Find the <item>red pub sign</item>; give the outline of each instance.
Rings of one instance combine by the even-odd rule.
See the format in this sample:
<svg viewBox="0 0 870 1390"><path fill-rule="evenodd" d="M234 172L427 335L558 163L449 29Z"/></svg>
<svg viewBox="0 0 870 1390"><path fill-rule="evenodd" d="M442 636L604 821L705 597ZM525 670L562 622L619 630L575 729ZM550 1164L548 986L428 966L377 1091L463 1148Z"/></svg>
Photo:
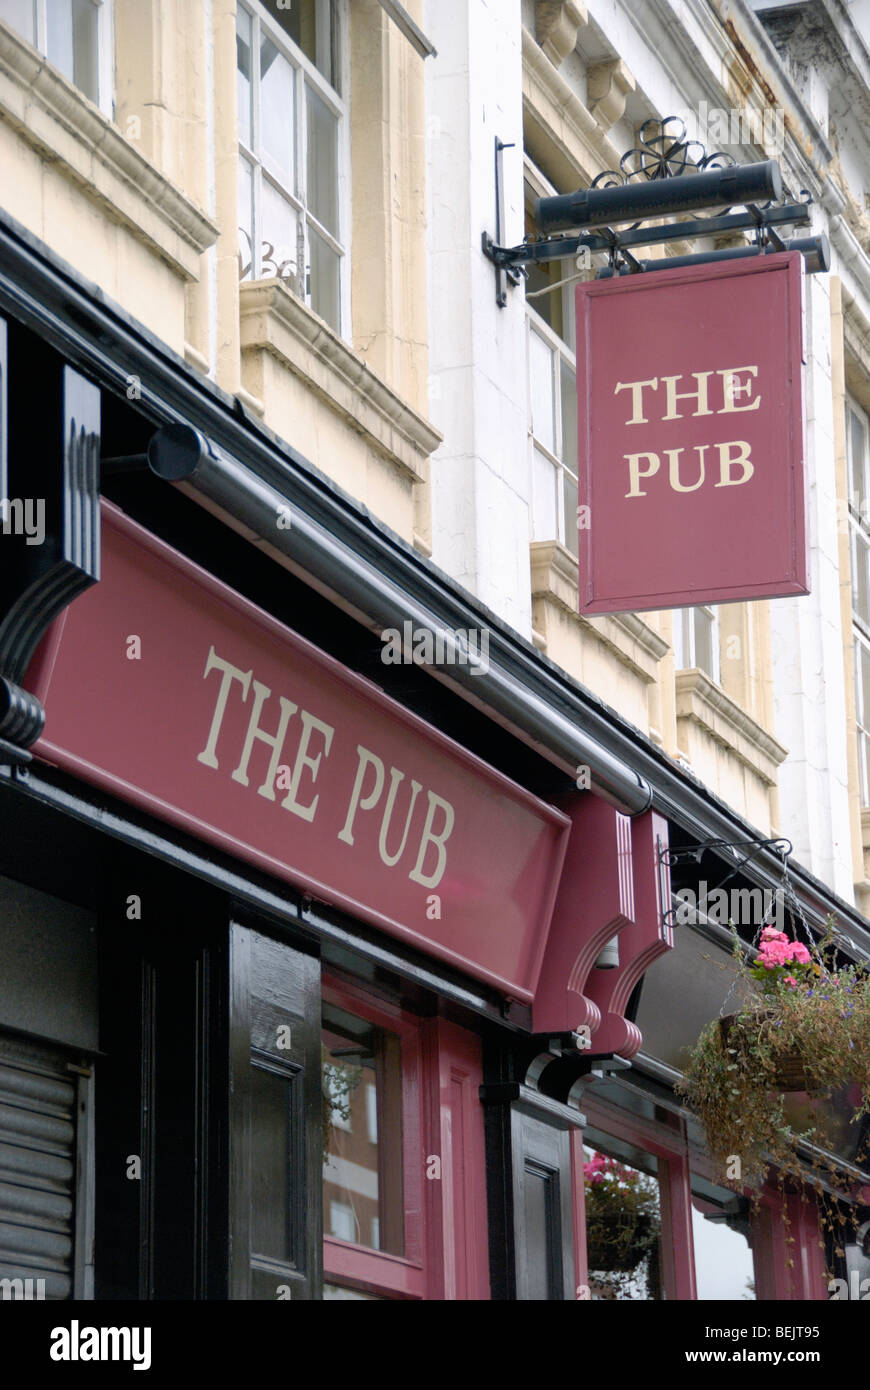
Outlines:
<svg viewBox="0 0 870 1390"><path fill-rule="evenodd" d="M798 251L627 276L580 285L576 290L579 471L580 611L589 614L658 609L809 593L804 504L804 429L802 375L803 258Z"/></svg>
<svg viewBox="0 0 870 1390"><path fill-rule="evenodd" d="M473 974L519 1000L531 1002L537 984L571 825L568 816L529 793L224 585L104 502L102 514L102 578L55 623L28 671L28 685L47 708L45 732L33 749L39 756L258 867Z"/></svg>

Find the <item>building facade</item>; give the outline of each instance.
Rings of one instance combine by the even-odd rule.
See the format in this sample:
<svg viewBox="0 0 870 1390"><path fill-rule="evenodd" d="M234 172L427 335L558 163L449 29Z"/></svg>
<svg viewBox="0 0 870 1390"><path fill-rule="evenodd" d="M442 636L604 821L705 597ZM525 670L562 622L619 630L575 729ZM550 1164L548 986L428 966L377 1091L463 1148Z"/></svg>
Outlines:
<svg viewBox="0 0 870 1390"><path fill-rule="evenodd" d="M0 819L0 1279L62 1299L825 1299L831 1275L870 1274L863 1244L870 1194L855 1127L843 1123L839 1165L852 1179L844 1254L820 1236L815 1193L767 1186L757 1203L717 1182L696 1125L675 1094L685 1048L721 1009L730 987L730 934L711 912L676 926L673 893L729 881L748 900L782 891L785 836L794 904L815 934L833 914L844 958L870 961L870 522L865 501L870 470L870 4L755 0L432 0L0 0ZM505 276L483 249L535 236L535 200L588 187L632 150L656 159L655 133L748 162L778 160L789 195L809 203L809 232L830 241L830 271L804 277L808 596L598 617L579 614L576 284L607 269L607 255L555 261ZM617 1161L639 1176L654 1233L641 1266L600 1268L585 1205L592 1174ZM671 242L668 255L735 248L742 235Z"/></svg>

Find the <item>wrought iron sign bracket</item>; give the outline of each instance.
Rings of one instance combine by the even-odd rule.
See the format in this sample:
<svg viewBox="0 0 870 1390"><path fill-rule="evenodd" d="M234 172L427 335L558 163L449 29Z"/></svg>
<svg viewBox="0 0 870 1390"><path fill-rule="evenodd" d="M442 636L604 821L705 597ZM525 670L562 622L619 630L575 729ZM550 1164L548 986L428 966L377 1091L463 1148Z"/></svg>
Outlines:
<svg viewBox="0 0 870 1390"><path fill-rule="evenodd" d="M742 849L752 849L752 854L745 856L741 863L745 863L763 848L768 848L785 860L793 851L792 843L784 837L730 841L715 839L700 841L693 845L681 847L660 849L659 854L660 862L669 867L688 862L700 863L703 856L708 850L719 849L731 850L736 856Z"/></svg>
<svg viewBox="0 0 870 1390"><path fill-rule="evenodd" d="M592 269L591 254L607 254L608 265L597 272L598 276L642 273L710 261L758 256L776 251L800 250L809 274L824 272L830 268L830 250L826 236L783 239L782 229L809 227L811 196L803 190L798 201L784 190L778 164L774 160L741 166L723 152L707 153L698 141L686 140L685 125L675 117L647 122L640 128L639 145L622 156L619 170L603 171L588 189L569 195L538 199L535 224L544 235L510 247L502 244L504 221L504 185L502 151L509 147L496 138L495 173L496 217L495 237L482 233L482 251L496 269L496 303L505 308L508 284L517 286L528 274L528 267L575 258L578 275ZM658 260L639 260L634 253L641 247L726 235L742 231L754 234L752 242L744 246ZM645 220L718 208L724 210L713 216L697 217L663 225L643 226ZM614 231L617 223L632 224Z"/></svg>

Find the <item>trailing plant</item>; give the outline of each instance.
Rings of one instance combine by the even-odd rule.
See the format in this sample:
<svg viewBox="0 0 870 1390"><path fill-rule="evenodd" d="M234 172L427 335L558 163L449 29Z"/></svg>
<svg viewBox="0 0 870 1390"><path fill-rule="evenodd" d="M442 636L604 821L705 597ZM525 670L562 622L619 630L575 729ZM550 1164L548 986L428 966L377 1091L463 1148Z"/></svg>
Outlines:
<svg viewBox="0 0 870 1390"><path fill-rule="evenodd" d="M584 1166L587 1250L589 1270L604 1273L605 1279L596 1281L610 1286L614 1296L631 1282L640 1264L652 1254L654 1264L657 1253L660 1225L657 1185L654 1180L605 1155L596 1153Z"/></svg>
<svg viewBox="0 0 870 1390"><path fill-rule="evenodd" d="M870 975L863 965L837 965L831 921L826 936L812 950L771 927L763 928L758 958L749 965L743 944L732 929L737 970L743 997L736 1014L708 1023L691 1051L679 1090L702 1122L709 1150L724 1182L737 1190L760 1185L772 1163L782 1180L810 1178L821 1192L821 1176L845 1194L848 1185L838 1176L835 1163L799 1157L797 1148L801 1140L833 1154L837 1146L832 1108L822 1103L846 1088L853 1123L870 1114ZM797 1103L792 1091L805 1092L804 1103Z"/></svg>

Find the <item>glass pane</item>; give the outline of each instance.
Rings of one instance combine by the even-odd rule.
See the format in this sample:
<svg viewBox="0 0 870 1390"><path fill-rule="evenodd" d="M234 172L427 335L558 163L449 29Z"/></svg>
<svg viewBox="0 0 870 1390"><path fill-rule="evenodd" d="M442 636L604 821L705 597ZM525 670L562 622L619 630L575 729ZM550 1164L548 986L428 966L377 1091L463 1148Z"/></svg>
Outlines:
<svg viewBox="0 0 870 1390"><path fill-rule="evenodd" d="M0 18L30 43L35 43L34 7L34 0L0 0Z"/></svg>
<svg viewBox="0 0 870 1390"><path fill-rule="evenodd" d="M252 140L252 68L251 64L252 24L250 13L242 7L238 5L236 17L237 51L237 78L239 139L250 148Z"/></svg>
<svg viewBox="0 0 870 1390"><path fill-rule="evenodd" d="M533 453L533 539L539 541L558 539L558 523L557 500L558 470L547 457L535 449Z"/></svg>
<svg viewBox="0 0 870 1390"><path fill-rule="evenodd" d="M294 0L289 4L280 4L276 10L271 4L269 9L287 34L317 68L335 90L339 89L338 35L334 0Z"/></svg>
<svg viewBox="0 0 870 1390"><path fill-rule="evenodd" d="M692 1228L698 1300L752 1301L756 1298L753 1255L749 1237L750 1228L747 1207L728 1192L692 1175Z"/></svg>
<svg viewBox="0 0 870 1390"><path fill-rule="evenodd" d="M849 409L850 437L850 500L861 512L867 501L867 434L865 422L862 416L854 410Z"/></svg>
<svg viewBox="0 0 870 1390"><path fill-rule="evenodd" d="M73 9L72 0L56 0L46 5L46 55L51 63L72 82L74 78L73 41Z"/></svg>
<svg viewBox="0 0 870 1390"><path fill-rule="evenodd" d="M306 83L307 113L307 196L309 209L321 224L338 240L339 235L338 206L337 119L310 85Z"/></svg>
<svg viewBox="0 0 870 1390"><path fill-rule="evenodd" d="M694 665L703 671L713 679L715 675L714 662L714 622L712 616L701 608L694 608Z"/></svg>
<svg viewBox="0 0 870 1390"><path fill-rule="evenodd" d="M576 380L575 372L564 360L560 358L562 434L562 444L561 457L571 470L576 472L578 464L578 414Z"/></svg>
<svg viewBox="0 0 870 1390"><path fill-rule="evenodd" d="M295 189L295 113L294 94L295 70L268 38L263 38L260 49L260 154L289 189Z"/></svg>
<svg viewBox="0 0 870 1390"><path fill-rule="evenodd" d="M866 623L870 624L870 578L868 578L868 562L870 562L870 545L862 532L853 527L853 603L857 616Z"/></svg>
<svg viewBox="0 0 870 1390"><path fill-rule="evenodd" d="M339 282L341 257L309 225L310 263L310 286L311 308L336 331L340 333L340 295Z"/></svg>
<svg viewBox="0 0 870 1390"><path fill-rule="evenodd" d="M99 96L98 61L98 12L93 0L73 0L73 79L77 87L96 104ZM46 7L50 13L54 8L55 0Z"/></svg>
<svg viewBox="0 0 870 1390"><path fill-rule="evenodd" d="M870 731L870 651L860 640L858 646L860 675L859 676L859 721L864 728Z"/></svg>
<svg viewBox="0 0 870 1390"><path fill-rule="evenodd" d="M605 1149L596 1141L596 1148L584 1147L584 1166L588 1280L591 1298L595 1300L658 1301L663 1299L660 1250L661 1234L661 1209L659 1187L659 1159L623 1142L608 1137ZM623 1159L616 1156L616 1150L623 1151Z"/></svg>
<svg viewBox="0 0 870 1390"><path fill-rule="evenodd" d="M564 507L564 533L563 542L576 558L579 552L578 520L577 516L578 498L578 487L577 480L566 471L562 471Z"/></svg>
<svg viewBox="0 0 870 1390"><path fill-rule="evenodd" d="M346 1287L332 1284L324 1283L323 1288L323 1300L328 1301L348 1301L352 1300L369 1301L385 1301L370 1293L365 1293Z"/></svg>
<svg viewBox="0 0 870 1390"><path fill-rule="evenodd" d="M295 283L297 264L297 247L298 217L294 208L264 176L262 180L261 273L264 278L274 277L287 279Z"/></svg>
<svg viewBox="0 0 870 1390"><path fill-rule="evenodd" d="M289 1263L293 1262L288 1183L291 1155L291 1083L289 1079L255 1066L252 1070L251 1105L252 1196L251 1201L251 1249L253 1254Z"/></svg>
<svg viewBox="0 0 870 1390"><path fill-rule="evenodd" d="M555 413L553 367L553 352L536 331L531 331L529 337L529 358L532 428L535 439L552 453L555 453Z"/></svg>
<svg viewBox="0 0 870 1390"><path fill-rule="evenodd" d="M249 162L240 156L238 170L239 265L239 279L251 278L255 273L254 266L253 205L252 201L253 181L253 172Z"/></svg>
<svg viewBox="0 0 870 1390"><path fill-rule="evenodd" d="M323 1167L324 1234L370 1248L402 1255L404 1248L401 1091L402 1087L400 1039L394 1034L333 1006L325 1005L322 1037L324 1162ZM376 1124L371 1123L372 1104L377 1112Z"/></svg>

